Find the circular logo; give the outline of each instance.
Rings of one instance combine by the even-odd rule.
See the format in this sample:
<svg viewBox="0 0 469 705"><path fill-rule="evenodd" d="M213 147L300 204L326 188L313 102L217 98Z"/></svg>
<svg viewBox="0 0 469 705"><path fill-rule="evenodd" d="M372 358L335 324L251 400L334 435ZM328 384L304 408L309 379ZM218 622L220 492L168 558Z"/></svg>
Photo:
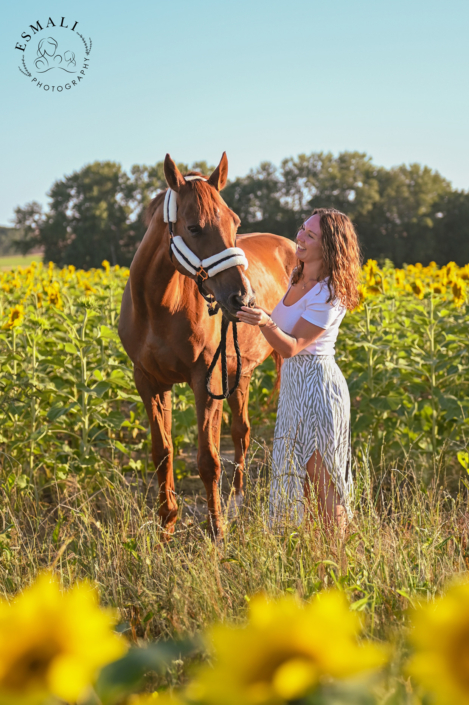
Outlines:
<svg viewBox="0 0 469 705"><path fill-rule="evenodd" d="M75 88L83 82L89 69L92 44L91 38L85 37L81 31L77 20L69 21L66 17L56 18L49 17L47 21L39 20L29 25L28 29L22 32L20 41L16 43L15 50L21 53L19 69L21 73L29 79L32 85L41 90L52 93L61 93Z"/></svg>

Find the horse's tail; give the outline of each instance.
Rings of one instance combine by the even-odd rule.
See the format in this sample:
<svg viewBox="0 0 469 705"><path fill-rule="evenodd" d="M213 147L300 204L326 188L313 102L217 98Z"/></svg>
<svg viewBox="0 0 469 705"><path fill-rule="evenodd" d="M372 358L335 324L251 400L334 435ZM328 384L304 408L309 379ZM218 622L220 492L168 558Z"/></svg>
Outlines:
<svg viewBox="0 0 469 705"><path fill-rule="evenodd" d="M273 389L270 398L271 399L277 395L279 391L280 387L281 377L281 370L283 362L283 357L277 352L274 349L271 354L275 364L277 374Z"/></svg>

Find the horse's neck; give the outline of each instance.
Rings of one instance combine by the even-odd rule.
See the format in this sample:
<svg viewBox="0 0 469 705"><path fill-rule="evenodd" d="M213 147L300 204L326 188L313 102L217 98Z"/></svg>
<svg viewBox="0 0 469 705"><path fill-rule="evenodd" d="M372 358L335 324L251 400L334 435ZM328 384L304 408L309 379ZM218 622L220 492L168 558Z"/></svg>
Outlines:
<svg viewBox="0 0 469 705"><path fill-rule="evenodd" d="M133 301L143 313L142 307L148 309L149 300L153 314L157 313L159 305L171 309L183 300L183 290L188 286L188 280L176 270L169 253L169 244L165 224L161 222L155 222L147 231L136 253L130 269L131 288Z"/></svg>

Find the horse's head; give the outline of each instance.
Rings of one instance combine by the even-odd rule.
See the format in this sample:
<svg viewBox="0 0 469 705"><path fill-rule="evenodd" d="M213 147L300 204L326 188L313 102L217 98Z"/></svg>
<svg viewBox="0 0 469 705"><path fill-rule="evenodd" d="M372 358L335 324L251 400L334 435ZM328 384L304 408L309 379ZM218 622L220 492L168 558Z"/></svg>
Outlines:
<svg viewBox="0 0 469 705"><path fill-rule="evenodd" d="M173 226L174 236L180 236L188 248L200 260L205 260L225 250L236 246L236 232L241 220L226 204L219 194L226 184L228 172L228 160L224 152L220 162L209 178L186 180L168 153L165 158L164 167L165 178L170 189L176 193L177 207L177 219ZM203 287L206 292L212 294L229 320L237 321L236 312L243 306L254 302L254 295L248 278L244 275L242 266L231 266L204 281ZM182 264L173 258L178 270L188 276L195 278ZM191 172L187 176L202 176L197 172Z"/></svg>

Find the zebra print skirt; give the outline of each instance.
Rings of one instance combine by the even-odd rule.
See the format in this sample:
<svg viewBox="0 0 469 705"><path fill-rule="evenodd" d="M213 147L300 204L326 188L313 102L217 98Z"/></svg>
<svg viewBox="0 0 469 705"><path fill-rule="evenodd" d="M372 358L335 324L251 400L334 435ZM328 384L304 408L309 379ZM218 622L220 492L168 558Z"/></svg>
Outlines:
<svg viewBox="0 0 469 705"><path fill-rule="evenodd" d="M273 448L271 485L270 490L270 517L274 521L287 517L297 523L301 522L304 514L306 466L314 452L318 451L350 520L352 516L353 484L351 466L350 399L347 383L333 356L325 355L299 354L284 361L282 368L280 392Z"/></svg>

